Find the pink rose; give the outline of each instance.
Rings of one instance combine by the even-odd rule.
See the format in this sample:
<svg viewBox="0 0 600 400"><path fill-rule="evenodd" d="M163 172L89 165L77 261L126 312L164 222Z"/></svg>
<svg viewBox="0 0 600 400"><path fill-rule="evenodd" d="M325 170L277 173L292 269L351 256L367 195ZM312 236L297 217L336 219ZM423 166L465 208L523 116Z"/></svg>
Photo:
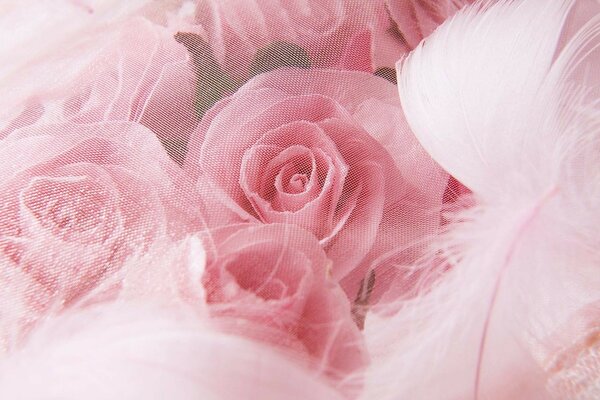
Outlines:
<svg viewBox="0 0 600 400"><path fill-rule="evenodd" d="M310 356L311 364L321 372L338 382L353 373L359 372L367 364L367 355L362 336L351 316L350 305L342 290L329 276L330 263L314 236L292 225L275 224L267 225L252 224L225 227L212 232L206 248L210 250L203 280L207 302L213 315L223 318L225 327L233 332L263 340L284 348L299 351ZM246 320L257 325L226 321ZM342 390L352 391L357 388L346 387Z"/></svg>
<svg viewBox="0 0 600 400"><path fill-rule="evenodd" d="M414 48L448 18L452 16L459 10L466 5L474 3L476 0L385 0L391 16L395 22L398 30L408 45L410 49Z"/></svg>
<svg viewBox="0 0 600 400"><path fill-rule="evenodd" d="M138 122L148 128L162 140L173 140L186 141L198 122L194 107L194 101L196 93L196 80L193 68L186 48L175 40L171 31L142 19L134 19L123 29L118 41L107 47L106 51L93 65L93 76L85 74L81 79L85 83L83 92L65 102L65 118L81 123L118 120Z"/></svg>
<svg viewBox="0 0 600 400"><path fill-rule="evenodd" d="M123 2L110 2L94 0L60 1L61 2L15 1L3 1L0 10L0 35L3 39L0 48L0 86L4 89L0 101L0 132L4 131L11 120L24 110L25 103L32 101L45 101L73 86L73 80L90 61L94 59L106 44L111 42L121 26L129 22L132 15L139 11L142 2L135 1ZM154 16L163 10L155 8Z"/></svg>
<svg viewBox="0 0 600 400"><path fill-rule="evenodd" d="M219 102L205 117L190 141L190 148L184 167L192 176L197 177L199 190L216 197L219 192L222 203L237 211L241 220L269 223L293 223L315 234L333 262L332 276L337 280L345 279L344 285L352 297L358 291L360 282L374 262L390 252L401 251L408 255L411 247L427 234L433 233L439 223L439 215L432 211L440 208L447 177L426 154L412 135L403 116L395 86L382 78L359 72L323 70L292 70L286 69L264 74L251 80L234 95ZM390 280L392 276L378 282L378 286ZM381 269L394 268L379 263Z"/></svg>
<svg viewBox="0 0 600 400"><path fill-rule="evenodd" d="M47 125L34 125L17 130L2 141L0 171L2 178L0 185L0 252L37 282L66 301L70 301L94 287L104 275L119 268L125 257L135 250L143 249L159 237L174 232L168 225L176 216L174 210L167 206L167 196L171 193L177 167L167 156L157 139L143 126L128 121L85 125L70 123Z"/></svg>
<svg viewBox="0 0 600 400"><path fill-rule="evenodd" d="M84 64L69 88L50 94L34 95L29 101L22 114L13 119L0 133L0 138L5 137L13 130L39 121L52 123L70 121L84 124L105 121L132 121L144 125L169 146L185 147L189 134L196 128L198 121L194 105L196 86L195 74L186 48L175 40L171 31L141 18L130 19L127 25L121 28L120 34L103 46L94 59Z"/></svg>
<svg viewBox="0 0 600 400"><path fill-rule="evenodd" d="M330 67L371 72L380 67L393 67L394 62L408 49L389 32L393 26L386 9L383 0L372 1L312 0L303 2L262 0L199 0L196 12L196 20L203 30L202 36L209 45L216 59L226 72L235 78L244 80L259 73L274 69L279 66L316 67Z"/></svg>

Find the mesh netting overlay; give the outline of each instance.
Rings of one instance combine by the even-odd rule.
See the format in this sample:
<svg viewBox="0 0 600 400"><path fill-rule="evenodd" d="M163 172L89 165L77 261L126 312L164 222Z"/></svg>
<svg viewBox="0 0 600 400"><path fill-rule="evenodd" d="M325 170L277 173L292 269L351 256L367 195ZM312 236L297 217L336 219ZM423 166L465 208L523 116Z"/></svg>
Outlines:
<svg viewBox="0 0 600 400"><path fill-rule="evenodd" d="M473 0L131 0L54 0L45 2L29 1L0 4L0 62L0 380L0 398L301 399L597 399L600 395L600 307L598 173L599 128L600 5L599 1Z"/></svg>

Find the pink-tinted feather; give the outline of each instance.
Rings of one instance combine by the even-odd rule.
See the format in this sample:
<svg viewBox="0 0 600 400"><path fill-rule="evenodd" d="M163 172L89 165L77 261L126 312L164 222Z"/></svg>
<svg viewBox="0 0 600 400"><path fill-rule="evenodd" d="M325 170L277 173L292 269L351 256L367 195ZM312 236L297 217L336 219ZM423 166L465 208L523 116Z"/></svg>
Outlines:
<svg viewBox="0 0 600 400"><path fill-rule="evenodd" d="M147 302L141 303L104 303L91 308L73 311L55 319L51 319L37 329L24 347L20 350L0 359L0 397L4 399L32 399L48 398L68 400L91 399L172 399L176 400L209 399L340 399L336 392L284 354L262 345L218 331L206 321L198 320L197 315L182 307L167 307Z"/></svg>
<svg viewBox="0 0 600 400"><path fill-rule="evenodd" d="M414 299L397 304L399 311L389 318L383 315L367 318L366 333L376 360L368 381L367 398L462 399L563 399L548 384L555 374L539 355L539 347L547 349L552 337L570 318L600 298L598 239L593 227L600 223L600 209L596 201L600 188L599 164L600 122L595 79L590 72L596 68L600 21L598 16L572 32L561 48L560 40L573 1L538 2L533 0L482 2L450 19L399 65L399 91L408 121L420 141L436 161L471 190L478 205L457 212L431 250L431 260L442 259L449 269L433 288ZM413 268L427 271L427 262Z"/></svg>

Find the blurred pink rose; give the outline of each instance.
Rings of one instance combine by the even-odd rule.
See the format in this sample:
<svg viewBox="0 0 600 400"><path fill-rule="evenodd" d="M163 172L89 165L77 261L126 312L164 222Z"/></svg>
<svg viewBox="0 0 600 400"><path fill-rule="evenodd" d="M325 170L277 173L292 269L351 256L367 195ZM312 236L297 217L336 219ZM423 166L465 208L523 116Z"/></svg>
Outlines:
<svg viewBox="0 0 600 400"><path fill-rule="evenodd" d="M399 31L406 42L410 49L414 48L448 18L452 16L459 10L466 5L474 3L476 0L385 0L387 6L391 16L395 22Z"/></svg>
<svg viewBox="0 0 600 400"><path fill-rule="evenodd" d="M114 122L83 125L72 123L45 125L34 125L17 130L1 142L0 155L3 161L0 165L0 250L10 261L59 298L68 301L93 288L104 275L119 268L125 257L135 250L144 249L148 244L169 231L168 224L176 215L166 207L166 200L172 188L177 168L165 153L157 139L143 126L128 122Z"/></svg>
<svg viewBox="0 0 600 400"><path fill-rule="evenodd" d="M338 280L348 277L344 285L353 297L373 262L391 251L405 251L425 235L433 233L439 223L439 215L431 211L440 208L447 177L427 155L412 135L402 114L395 86L384 79L365 73L349 71L282 69L254 78L234 95L219 102L204 118L198 130L193 134L184 167L192 176L197 177L199 190L215 197L220 193L221 201L239 214L241 220L269 223L291 223L302 227L315 235L333 262L332 276Z"/></svg>
<svg viewBox="0 0 600 400"><path fill-rule="evenodd" d="M177 138L186 139L198 123L194 109L195 85L195 76L186 48L175 40L172 33L166 29L141 19L135 19L122 29L118 42L107 47L106 51L93 65L93 75L84 74L82 78L85 83L82 93L68 100L65 105L65 116L70 120L82 123L117 120L138 122L148 128L162 139Z"/></svg>
<svg viewBox="0 0 600 400"><path fill-rule="evenodd" d="M323 67L366 71L371 72L380 67L393 67L394 63L407 49L391 32L393 25L382 0L373 1L311 0L304 1L258 0L200 0L197 5L196 20L203 30L202 35L211 48L220 65L235 78L244 80L259 73L274 69L278 66Z"/></svg>
<svg viewBox="0 0 600 400"><path fill-rule="evenodd" d="M186 48L175 40L172 31L137 17L121 28L119 35L103 44L94 59L81 66L69 88L51 93L39 93L32 96L21 114L12 120L0 133L1 139L17 128L29 125L37 121L51 123L71 121L83 124L105 121L132 121L144 125L163 141L180 141L179 145L183 146L198 123L194 105L196 90L195 74Z"/></svg>
<svg viewBox="0 0 600 400"><path fill-rule="evenodd" d="M25 102L34 101L45 101L73 87L73 80L93 60L102 52L105 45L112 43L122 26L129 23L134 15L142 13L155 21L164 21L168 7L173 5L171 0L161 1L159 7L157 2L153 2L152 12L143 6L148 2L144 0L121 1L117 0L72 0L47 2L34 0L5 0L0 3L0 36L3 40L0 44L0 86L4 89L0 101L0 133L6 128L8 123L24 109Z"/></svg>
<svg viewBox="0 0 600 400"><path fill-rule="evenodd" d="M252 224L232 226L215 230L211 235L210 242L215 246L209 254L203 281L207 302L213 315L224 318L224 326L236 333L269 342L281 347L307 353L318 371L337 381L361 370L369 360L362 336L351 316L349 302L340 287L329 278L328 270L330 262L312 234L292 225L277 224L265 225ZM239 319L257 324L240 323ZM355 390L345 386L344 391Z"/></svg>

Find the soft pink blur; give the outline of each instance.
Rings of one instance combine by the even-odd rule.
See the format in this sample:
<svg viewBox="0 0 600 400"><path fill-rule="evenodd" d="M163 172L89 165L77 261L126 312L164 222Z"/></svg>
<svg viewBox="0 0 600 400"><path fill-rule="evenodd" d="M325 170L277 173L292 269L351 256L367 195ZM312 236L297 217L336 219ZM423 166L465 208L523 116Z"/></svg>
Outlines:
<svg viewBox="0 0 600 400"><path fill-rule="evenodd" d="M96 72L93 77L84 76L85 88L83 92L67 101L65 108L66 117L71 120L84 123L106 120L121 120L138 122L147 127L161 139L186 139L198 123L194 110L195 86L195 77L186 48L175 40L172 33L162 27L150 24L142 20L134 20L128 26L124 27L118 42L114 46L108 47L107 51L94 66Z"/></svg>
<svg viewBox="0 0 600 400"><path fill-rule="evenodd" d="M39 121L48 122L63 122L70 121L84 124L105 121L131 121L140 123L148 128L162 140L174 139L186 141L198 122L194 107L196 88L195 76L186 48L175 40L172 32L165 28L140 18L131 20L120 28L119 35L103 44L97 56L79 71L69 87L53 94L33 93L22 112L0 132L0 138L5 137L13 130Z"/></svg>

